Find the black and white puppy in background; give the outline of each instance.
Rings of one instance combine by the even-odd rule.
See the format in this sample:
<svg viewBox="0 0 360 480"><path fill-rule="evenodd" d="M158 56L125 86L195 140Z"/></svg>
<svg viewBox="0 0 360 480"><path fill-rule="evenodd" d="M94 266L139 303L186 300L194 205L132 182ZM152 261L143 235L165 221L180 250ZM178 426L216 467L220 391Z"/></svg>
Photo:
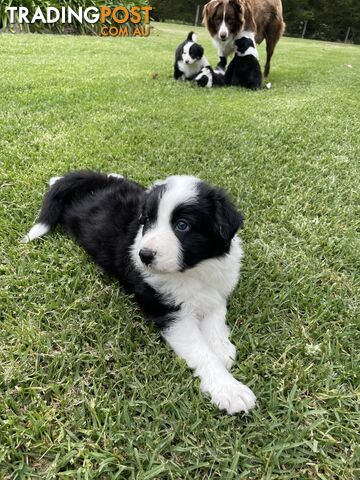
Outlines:
<svg viewBox="0 0 360 480"><path fill-rule="evenodd" d="M170 346L194 371L201 381L201 390L209 394L213 403L231 415L254 407L256 398L249 388L235 379L229 372L235 358L235 347L229 340L229 330L226 324L227 298L237 284L243 250L236 232L242 224L242 217L224 192L192 176L172 176L155 184L147 190L137 183L116 175L80 171L50 180L50 187L44 198L38 222L31 229L24 241L29 241L46 234L54 225L61 224L87 252L100 267L119 281L126 291L133 294L144 314L154 322Z"/></svg>
<svg viewBox="0 0 360 480"><path fill-rule="evenodd" d="M189 80L193 80L203 67L209 65L208 61L204 55L204 48L196 42L196 34L193 32L189 32L187 39L178 46L175 53L174 76L174 80L182 79Z"/></svg>
<svg viewBox="0 0 360 480"><path fill-rule="evenodd" d="M258 53L255 40L255 33L248 31L244 31L239 38L235 40L235 53L234 57L228 66L225 75L225 82L227 85L240 86L250 89L257 89L261 87L262 80L262 76Z"/></svg>

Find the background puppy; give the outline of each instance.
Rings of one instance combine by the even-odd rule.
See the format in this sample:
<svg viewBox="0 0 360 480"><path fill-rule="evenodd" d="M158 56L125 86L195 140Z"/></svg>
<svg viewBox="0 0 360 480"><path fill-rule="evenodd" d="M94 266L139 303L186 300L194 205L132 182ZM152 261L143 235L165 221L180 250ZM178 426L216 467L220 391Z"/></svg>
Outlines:
<svg viewBox="0 0 360 480"><path fill-rule="evenodd" d="M50 188L44 198L38 222L28 233L26 242L46 234L54 225L61 224L88 253L103 270L117 279L127 292L132 293L146 316L152 319L174 351L185 360L199 378L202 391L209 394L212 402L230 414L251 409L255 404L255 397L250 389L235 379L229 372L235 358L235 347L229 340L229 330L225 322L227 298L237 283L242 255L242 250L236 232L242 224L242 217L224 192L190 176L173 176L155 184L147 190L137 183L113 174L109 175L92 172L74 172L62 177L55 177L50 182Z"/></svg>
<svg viewBox="0 0 360 480"><path fill-rule="evenodd" d="M221 71L225 70L228 55L234 51L234 41L243 30L256 32L256 43L260 44L265 38L267 56L265 65L264 76L267 77L270 71L270 63L275 47L285 28L285 24L283 20L282 7L281 0L211 0L204 6L203 13L204 22L209 32L218 51L219 62L216 70Z"/></svg>
<svg viewBox="0 0 360 480"><path fill-rule="evenodd" d="M210 65L204 55L204 50L202 46L196 43L196 35L194 32L190 32L186 40L178 46L175 53L174 76L174 80L183 79L192 80L201 70L205 66Z"/></svg>
<svg viewBox="0 0 360 480"><path fill-rule="evenodd" d="M250 89L256 89L261 87L262 79L261 69L258 59L258 55L253 32L243 32L240 39L235 40L235 46L236 50L235 55L228 67L225 74L225 82L227 85L240 86Z"/></svg>

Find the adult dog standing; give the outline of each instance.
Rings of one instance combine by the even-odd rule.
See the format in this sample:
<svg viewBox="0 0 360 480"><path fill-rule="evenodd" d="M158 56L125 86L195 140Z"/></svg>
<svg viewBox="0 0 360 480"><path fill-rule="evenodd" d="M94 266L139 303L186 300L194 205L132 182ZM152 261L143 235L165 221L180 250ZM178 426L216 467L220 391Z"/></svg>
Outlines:
<svg viewBox="0 0 360 480"><path fill-rule="evenodd" d="M229 54L233 52L235 48L234 43L236 38L242 31L246 30L255 32L256 43L260 44L265 38L267 57L263 76L268 77L270 70L270 61L277 43L284 31L285 25L283 20L282 5L281 0L212 0L204 6L203 15L205 25L213 39L213 41L218 50L219 62L217 68L218 71L224 71L227 63L227 58Z"/></svg>

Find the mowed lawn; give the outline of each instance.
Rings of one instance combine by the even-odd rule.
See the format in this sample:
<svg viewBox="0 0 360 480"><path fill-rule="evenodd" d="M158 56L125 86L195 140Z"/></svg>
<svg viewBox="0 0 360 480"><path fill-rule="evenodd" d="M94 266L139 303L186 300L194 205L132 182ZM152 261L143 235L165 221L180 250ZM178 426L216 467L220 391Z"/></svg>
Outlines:
<svg viewBox="0 0 360 480"><path fill-rule="evenodd" d="M134 39L33 35L0 35L0 285L0 479L292 479L353 480L360 476L359 424L359 313L360 47L283 38L274 55L271 75L272 89L250 92L232 88L206 90L172 80L173 52L190 27L157 23L150 38ZM229 303L228 321L239 353L232 373L255 391L259 403L251 413L230 417L218 411L201 393L186 364L175 357L152 326L145 322L130 297L125 296L114 281L99 272L79 247L59 230L26 246L19 241L35 220L49 177L79 168L118 172L145 184L170 174L194 174L229 191L246 217L243 238L245 255L240 282ZM216 61L216 53L205 30L198 27L199 38L211 63ZM264 64L264 45L259 52Z"/></svg>

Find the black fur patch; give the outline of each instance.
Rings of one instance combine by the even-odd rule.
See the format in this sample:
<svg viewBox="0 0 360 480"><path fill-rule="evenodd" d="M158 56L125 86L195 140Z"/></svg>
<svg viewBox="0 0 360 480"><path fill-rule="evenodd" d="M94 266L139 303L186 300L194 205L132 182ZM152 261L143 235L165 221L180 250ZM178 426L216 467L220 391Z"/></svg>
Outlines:
<svg viewBox="0 0 360 480"><path fill-rule="evenodd" d="M231 241L239 227L243 225L243 217L235 208L228 197L222 190L212 187L202 182L197 187L199 193L195 201L177 206L172 213L171 224L175 225L176 221L180 219L184 219L190 224L190 229L185 232L174 231L181 243L181 247L183 255L183 270L194 266L206 259L222 256L229 252Z"/></svg>
<svg viewBox="0 0 360 480"><path fill-rule="evenodd" d="M195 43L190 47L189 51L189 55L194 59L200 60L203 56L204 54L204 50L202 46L196 43Z"/></svg>
<svg viewBox="0 0 360 480"><path fill-rule="evenodd" d="M236 48L239 53L245 53L247 49L251 47L255 47L255 45L252 39L246 37L242 37L242 38L236 40L235 43Z"/></svg>

